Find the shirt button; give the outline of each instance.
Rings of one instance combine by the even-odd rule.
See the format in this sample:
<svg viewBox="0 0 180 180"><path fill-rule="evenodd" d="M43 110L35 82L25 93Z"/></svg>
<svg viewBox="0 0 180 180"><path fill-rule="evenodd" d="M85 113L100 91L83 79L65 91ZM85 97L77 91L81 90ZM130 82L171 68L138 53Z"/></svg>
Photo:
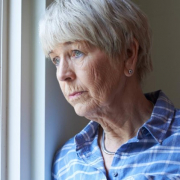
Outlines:
<svg viewBox="0 0 180 180"><path fill-rule="evenodd" d="M118 173L116 172L115 171L113 176L116 177L118 176Z"/></svg>

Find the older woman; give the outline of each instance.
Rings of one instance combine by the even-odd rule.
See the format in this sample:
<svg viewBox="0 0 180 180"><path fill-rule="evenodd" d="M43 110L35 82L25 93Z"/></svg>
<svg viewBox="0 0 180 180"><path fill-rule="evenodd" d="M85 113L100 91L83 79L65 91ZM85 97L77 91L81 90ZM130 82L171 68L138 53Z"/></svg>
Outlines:
<svg viewBox="0 0 180 180"><path fill-rule="evenodd" d="M76 113L80 116L84 116L91 121L81 132L67 142L58 152L55 157L52 170L52 175L54 180L62 180L73 179L77 180L134 179L165 179L176 179L180 178L180 111L175 108L162 91L158 91L144 95L141 88L141 83L147 72L151 71L152 67L150 49L151 51L151 35L148 23L145 15L135 4L128 0L58 0L49 7L40 23L40 37L45 54L50 57L56 67L57 73L57 79L61 89L66 99L74 108Z"/></svg>

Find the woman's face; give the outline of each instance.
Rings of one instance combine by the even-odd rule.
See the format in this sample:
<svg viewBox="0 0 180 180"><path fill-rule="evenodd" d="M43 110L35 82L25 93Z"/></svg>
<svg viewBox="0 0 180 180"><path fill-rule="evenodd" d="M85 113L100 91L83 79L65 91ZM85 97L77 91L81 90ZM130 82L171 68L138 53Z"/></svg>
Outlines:
<svg viewBox="0 0 180 180"><path fill-rule="evenodd" d="M54 50L49 53L51 59L56 66L57 70L56 75L62 91L67 101L73 106L75 110L78 115L88 117L93 114L100 112L104 108L111 105L111 104L116 98L119 92L123 89L123 85L125 85L125 78L123 70L124 69L123 60L122 60L115 66L109 61L111 60L106 53L97 48L93 47L89 47L80 41L76 43L66 43L58 45Z"/></svg>

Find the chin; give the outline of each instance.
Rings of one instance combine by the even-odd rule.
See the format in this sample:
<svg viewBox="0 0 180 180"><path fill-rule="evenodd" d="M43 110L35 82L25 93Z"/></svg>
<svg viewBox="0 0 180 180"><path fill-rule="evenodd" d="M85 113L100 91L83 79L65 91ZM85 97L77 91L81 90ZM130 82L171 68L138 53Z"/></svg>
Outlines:
<svg viewBox="0 0 180 180"><path fill-rule="evenodd" d="M78 104L74 106L74 109L77 115L83 117L85 117L88 112L86 111L88 111L86 107L84 106L86 105L80 104L82 105Z"/></svg>
<svg viewBox="0 0 180 180"><path fill-rule="evenodd" d="M89 105L82 103L84 104L76 104L74 107L74 109L77 115L82 117L86 117L87 119L90 119L88 118L87 117L91 117L92 113L93 115L94 107L88 104Z"/></svg>

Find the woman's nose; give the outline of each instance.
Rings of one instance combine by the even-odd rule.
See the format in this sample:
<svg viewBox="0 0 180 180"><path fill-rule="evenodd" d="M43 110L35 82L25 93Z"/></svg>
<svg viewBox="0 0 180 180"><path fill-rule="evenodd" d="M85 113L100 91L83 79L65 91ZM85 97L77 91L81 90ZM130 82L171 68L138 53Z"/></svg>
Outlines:
<svg viewBox="0 0 180 180"><path fill-rule="evenodd" d="M74 80L76 76L74 71L72 67L71 67L69 62L67 60L63 59L60 61L59 67L58 65L57 70L57 79L60 81L70 81Z"/></svg>

